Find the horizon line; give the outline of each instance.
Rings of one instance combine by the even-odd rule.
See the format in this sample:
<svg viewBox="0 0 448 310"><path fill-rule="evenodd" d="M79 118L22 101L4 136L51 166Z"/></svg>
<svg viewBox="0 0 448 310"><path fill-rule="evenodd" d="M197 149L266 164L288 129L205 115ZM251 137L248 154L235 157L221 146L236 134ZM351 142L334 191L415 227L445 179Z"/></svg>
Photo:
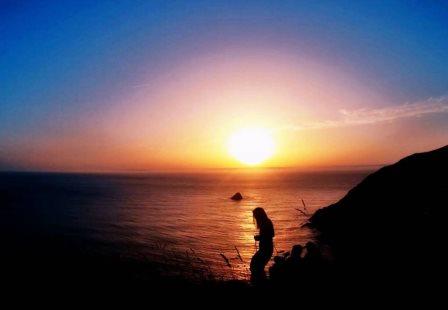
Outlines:
<svg viewBox="0 0 448 310"><path fill-rule="evenodd" d="M258 172L269 170L286 170L300 172L325 171L331 172L332 171L338 171L371 170L378 169L385 166L390 165L390 163L383 163L379 164L353 165L338 165L324 166L300 167L228 167L208 168L176 169L162 169L158 170L144 169L118 170L52 170L30 169L0 169L0 173L33 173L62 174L128 174L132 173L147 174L162 174L185 173L204 173L216 171L235 171L240 170Z"/></svg>

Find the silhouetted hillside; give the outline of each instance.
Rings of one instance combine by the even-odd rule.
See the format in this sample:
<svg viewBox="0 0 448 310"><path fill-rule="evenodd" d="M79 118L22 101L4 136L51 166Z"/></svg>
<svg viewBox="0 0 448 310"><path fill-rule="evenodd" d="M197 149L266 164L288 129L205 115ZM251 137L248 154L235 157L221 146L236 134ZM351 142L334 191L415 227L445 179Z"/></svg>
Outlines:
<svg viewBox="0 0 448 310"><path fill-rule="evenodd" d="M410 276L437 271L440 266L445 263L443 258L445 250L447 224L444 210L448 207L448 145L433 151L411 155L392 165L384 167L368 176L337 203L317 211L310 219L310 225L321 232L321 238L332 246L337 263L352 270L375 273L385 271L389 274L394 272L398 276Z"/></svg>

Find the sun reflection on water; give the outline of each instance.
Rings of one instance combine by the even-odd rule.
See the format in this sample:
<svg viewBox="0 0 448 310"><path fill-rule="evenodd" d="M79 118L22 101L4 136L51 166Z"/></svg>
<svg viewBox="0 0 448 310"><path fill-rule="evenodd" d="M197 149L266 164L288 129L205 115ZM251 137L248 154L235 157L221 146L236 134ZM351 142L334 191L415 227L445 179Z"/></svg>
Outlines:
<svg viewBox="0 0 448 310"><path fill-rule="evenodd" d="M300 226L308 218L295 210L303 198L306 202L311 213L318 208L336 201L345 193L345 189L337 186L318 186L314 183L298 182L273 181L262 176L250 177L212 175L214 176L177 176L164 179L144 178L138 181L132 189L120 203L119 216L111 232L120 237L125 242L138 246L138 252L149 260L171 265L170 270L178 270L182 274L186 269L210 273L219 278L236 279L248 279L250 259L255 252L255 242L253 237L256 231L252 216L252 210L257 207L264 208L273 222L276 235L274 239L275 247L274 254L278 251L288 251L294 244L307 242L313 237L312 232ZM245 199L235 202L228 198L237 191L241 191ZM134 246L130 252L136 251Z"/></svg>

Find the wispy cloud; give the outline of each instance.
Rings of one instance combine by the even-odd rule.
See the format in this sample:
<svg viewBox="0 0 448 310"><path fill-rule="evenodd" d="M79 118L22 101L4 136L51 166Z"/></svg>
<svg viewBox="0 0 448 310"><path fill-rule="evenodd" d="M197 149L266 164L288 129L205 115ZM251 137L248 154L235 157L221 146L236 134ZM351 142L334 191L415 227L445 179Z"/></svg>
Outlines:
<svg viewBox="0 0 448 310"><path fill-rule="evenodd" d="M336 120L329 120L306 123L298 125L288 126L281 129L295 130L320 129L342 127L362 125L373 124L384 122L390 122L398 119L419 117L427 114L444 113L448 113L448 96L441 96L443 97L432 98L422 101L411 103L406 103L401 105L376 109L339 110L340 118Z"/></svg>

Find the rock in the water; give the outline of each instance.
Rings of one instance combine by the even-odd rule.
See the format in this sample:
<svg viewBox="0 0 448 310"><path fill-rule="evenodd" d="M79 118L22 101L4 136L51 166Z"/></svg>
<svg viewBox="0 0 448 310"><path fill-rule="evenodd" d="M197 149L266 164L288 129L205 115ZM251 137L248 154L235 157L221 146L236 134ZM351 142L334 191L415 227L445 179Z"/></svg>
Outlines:
<svg viewBox="0 0 448 310"><path fill-rule="evenodd" d="M239 192L235 193L231 198L233 200L242 200L243 198L242 194Z"/></svg>

